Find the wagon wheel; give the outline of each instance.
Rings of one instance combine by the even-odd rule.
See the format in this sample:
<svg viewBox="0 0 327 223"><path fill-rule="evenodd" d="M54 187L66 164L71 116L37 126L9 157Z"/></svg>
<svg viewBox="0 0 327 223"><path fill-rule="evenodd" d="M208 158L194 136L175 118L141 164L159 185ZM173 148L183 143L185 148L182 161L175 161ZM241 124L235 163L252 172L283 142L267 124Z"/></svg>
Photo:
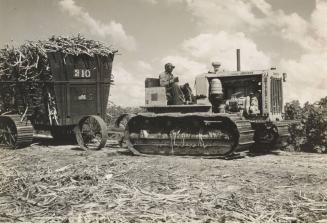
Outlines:
<svg viewBox="0 0 327 223"><path fill-rule="evenodd" d="M4 147L11 148L16 148L17 135L17 131L15 123L10 119L8 118L1 118L0 121L0 145Z"/></svg>
<svg viewBox="0 0 327 223"><path fill-rule="evenodd" d="M99 116L86 116L80 120L79 124L75 127L75 131L76 139L79 145L82 149L87 149L98 150L104 147L108 138L108 134L106 124Z"/></svg>

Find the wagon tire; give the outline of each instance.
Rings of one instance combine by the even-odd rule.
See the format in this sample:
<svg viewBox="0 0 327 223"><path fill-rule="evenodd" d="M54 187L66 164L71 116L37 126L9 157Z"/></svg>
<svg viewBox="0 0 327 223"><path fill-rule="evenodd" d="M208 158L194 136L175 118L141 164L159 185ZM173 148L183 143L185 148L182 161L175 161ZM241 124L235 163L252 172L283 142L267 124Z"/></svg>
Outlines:
<svg viewBox="0 0 327 223"><path fill-rule="evenodd" d="M102 118L98 116L90 115L92 116L87 116L82 118L77 125L74 130L77 142L80 147L85 150L99 150L104 147L108 138L108 133L106 124Z"/></svg>

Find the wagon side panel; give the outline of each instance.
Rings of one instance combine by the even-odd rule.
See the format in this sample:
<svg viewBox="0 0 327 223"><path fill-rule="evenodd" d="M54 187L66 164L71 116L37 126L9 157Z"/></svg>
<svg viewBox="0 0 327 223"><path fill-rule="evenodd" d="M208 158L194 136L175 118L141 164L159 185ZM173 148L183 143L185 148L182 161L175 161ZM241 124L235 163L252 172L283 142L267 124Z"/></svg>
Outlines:
<svg viewBox="0 0 327 223"><path fill-rule="evenodd" d="M100 115L104 120L109 94L111 75L113 56L106 57L97 55L93 57L86 55L81 55L77 56L71 55L65 55L62 53L49 53L49 59L50 67L54 77L54 89L55 93L60 125L76 125L81 118L87 115Z"/></svg>

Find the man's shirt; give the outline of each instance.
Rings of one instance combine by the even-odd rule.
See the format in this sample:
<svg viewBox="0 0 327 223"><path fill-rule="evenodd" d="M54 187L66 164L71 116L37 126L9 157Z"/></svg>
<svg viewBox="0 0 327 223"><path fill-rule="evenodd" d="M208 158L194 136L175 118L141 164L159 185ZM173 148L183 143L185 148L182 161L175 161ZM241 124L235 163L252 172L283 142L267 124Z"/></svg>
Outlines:
<svg viewBox="0 0 327 223"><path fill-rule="evenodd" d="M169 86L170 83L172 83L173 77L174 79L173 74L170 74L166 72L162 72L164 73L160 73L159 76L160 86L166 87Z"/></svg>

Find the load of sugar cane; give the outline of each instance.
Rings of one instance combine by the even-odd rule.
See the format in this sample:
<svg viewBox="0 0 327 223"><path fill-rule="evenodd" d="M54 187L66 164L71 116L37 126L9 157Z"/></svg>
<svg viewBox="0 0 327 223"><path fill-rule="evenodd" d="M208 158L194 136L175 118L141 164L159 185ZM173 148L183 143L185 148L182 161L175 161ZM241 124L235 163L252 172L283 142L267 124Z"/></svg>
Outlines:
<svg viewBox="0 0 327 223"><path fill-rule="evenodd" d="M48 105L52 106L55 102L53 87L54 74L51 70L49 59L49 54L54 53L59 53L63 55L63 63L66 63L65 58L71 55L76 56L84 56L92 58L97 56L106 57L112 56L117 52L111 47L97 41L87 39L80 35L71 37L56 37L54 36L47 40L29 41L17 47L6 45L0 52L0 114L9 113L16 113L23 114L28 112L35 116L48 116L49 110Z"/></svg>

